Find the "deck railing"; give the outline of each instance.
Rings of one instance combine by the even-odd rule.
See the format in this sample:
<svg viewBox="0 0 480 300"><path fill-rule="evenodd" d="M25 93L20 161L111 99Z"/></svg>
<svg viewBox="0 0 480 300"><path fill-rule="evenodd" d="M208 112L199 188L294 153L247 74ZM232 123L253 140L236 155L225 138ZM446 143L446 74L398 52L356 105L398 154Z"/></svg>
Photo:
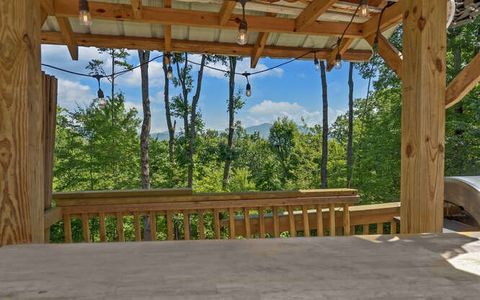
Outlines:
<svg viewBox="0 0 480 300"><path fill-rule="evenodd" d="M81 238L84 242L105 241L145 240L144 231L145 226L150 228L150 234L153 240L240 238L259 238L288 236L292 237L318 235L346 235L362 233L383 233L387 231L397 232L394 217L399 215L399 204L389 204L358 206L351 206L359 200L356 190L346 189L318 190L279 192L217 193L206 193L194 194L189 190L166 190L58 193L53 196L56 207L47 212L45 220L47 228L59 221L63 222L64 234L64 241L68 243L78 239L72 239L72 222L81 223Z"/></svg>

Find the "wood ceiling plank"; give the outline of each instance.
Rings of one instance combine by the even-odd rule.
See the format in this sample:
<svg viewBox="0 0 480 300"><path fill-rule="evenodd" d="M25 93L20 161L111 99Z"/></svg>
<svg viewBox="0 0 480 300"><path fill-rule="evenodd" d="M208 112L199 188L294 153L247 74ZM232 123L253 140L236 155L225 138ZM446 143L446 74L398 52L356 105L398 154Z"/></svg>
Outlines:
<svg viewBox="0 0 480 300"><path fill-rule="evenodd" d="M295 22L296 26L296 30L303 30L309 25L315 22L321 14L322 14L336 2L336 0L314 0L308 5L296 19Z"/></svg>

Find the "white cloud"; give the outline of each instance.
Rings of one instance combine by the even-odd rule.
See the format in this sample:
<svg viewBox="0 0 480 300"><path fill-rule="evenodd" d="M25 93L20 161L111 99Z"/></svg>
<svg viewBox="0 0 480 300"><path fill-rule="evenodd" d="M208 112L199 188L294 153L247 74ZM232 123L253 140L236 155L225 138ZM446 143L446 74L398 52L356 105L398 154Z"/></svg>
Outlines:
<svg viewBox="0 0 480 300"><path fill-rule="evenodd" d="M162 67L162 63L154 61L149 63L149 85L158 87L163 86L164 80L164 75ZM137 68L132 71L126 73L123 75L119 76L117 81L120 86L125 85L131 87L141 87L141 68Z"/></svg>
<svg viewBox="0 0 480 300"><path fill-rule="evenodd" d="M80 106L85 106L89 105L92 100L96 97L90 87L86 85L82 85L81 83L73 81L62 79L58 79L58 97L59 105L63 107L71 109Z"/></svg>
<svg viewBox="0 0 480 300"><path fill-rule="evenodd" d="M299 124L302 123L302 119L310 126L316 124L320 124L322 120L322 115L320 110L310 110L295 102L265 100L260 103L251 107L248 111L245 122L247 126L265 123L272 123L277 119L281 117L286 117L294 121ZM332 124L340 114L345 113L342 111L329 108L329 123Z"/></svg>

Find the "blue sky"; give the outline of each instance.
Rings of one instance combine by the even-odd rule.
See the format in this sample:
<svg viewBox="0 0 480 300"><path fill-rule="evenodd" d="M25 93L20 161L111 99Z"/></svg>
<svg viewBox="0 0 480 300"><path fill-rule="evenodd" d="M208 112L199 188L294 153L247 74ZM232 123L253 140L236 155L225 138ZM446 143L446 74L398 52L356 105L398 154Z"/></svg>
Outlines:
<svg viewBox="0 0 480 300"><path fill-rule="evenodd" d="M315 70L312 60L294 62L275 70L251 77L252 95L249 99L245 97L246 104L236 117L246 127L266 123L271 123L278 117L287 116L300 123L302 116L309 125L321 123L321 98L322 92L321 87L320 72ZM199 106L207 128L224 130L227 125L226 101L228 96L228 81L222 73L206 69ZM42 67L46 73L56 76L59 80L59 105L73 110L77 105L85 106L96 97L97 85L95 79L85 78ZM80 47L79 61L72 61L65 46L42 45L42 62L77 72L86 73L85 67L92 58L103 59L108 67L108 57L99 55L96 48L90 48ZM327 73L330 123L340 114L344 113L347 109L348 97L348 63L344 62L342 69ZM150 90L152 109L152 132L160 132L166 130L163 94L163 72L160 60L150 63ZM140 71L138 69L121 76L117 81L117 91L123 91L126 97L126 103L128 107L135 107L141 113ZM255 70L249 70L250 60L246 57L237 67L238 72L261 70L285 61L277 59L261 59ZM355 71L354 80L354 97L365 97L368 83ZM129 51L131 55L128 60L133 66L138 64L138 56L136 51ZM236 80L238 88L245 90L246 80L240 75ZM102 80L102 87L107 96L111 93L108 80ZM170 96L178 94L178 90L172 89ZM199 61L200 56L194 55L191 59ZM158 56L160 52L152 52L151 57ZM106 66L107 74L110 70Z"/></svg>

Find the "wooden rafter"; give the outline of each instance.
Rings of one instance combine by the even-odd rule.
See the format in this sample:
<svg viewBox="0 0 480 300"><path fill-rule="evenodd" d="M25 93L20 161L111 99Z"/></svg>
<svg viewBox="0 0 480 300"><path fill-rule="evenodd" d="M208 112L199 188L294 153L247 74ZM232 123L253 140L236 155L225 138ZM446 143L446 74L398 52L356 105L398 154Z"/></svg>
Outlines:
<svg viewBox="0 0 480 300"><path fill-rule="evenodd" d="M401 78L402 72L401 72L403 60L403 56L401 52L394 46L380 33L378 40L377 50L379 54L384 60L387 65ZM366 39L369 44L374 48L375 33Z"/></svg>
<svg viewBox="0 0 480 300"><path fill-rule="evenodd" d="M368 21L363 24L363 34L365 38L366 38L376 33L378 28L380 29L380 32L382 32L393 26L397 24L402 20L403 14L403 1L406 0L401 0L390 7L386 8L381 18L381 23L379 27L380 14L373 17Z"/></svg>
<svg viewBox="0 0 480 300"><path fill-rule="evenodd" d="M303 30L309 25L315 22L320 15L327 11L328 8L336 2L336 0L315 0L309 4L295 20L296 28L298 30Z"/></svg>
<svg viewBox="0 0 480 300"><path fill-rule="evenodd" d="M131 37L107 35L81 34L75 34L75 38L79 46L88 46L110 48L118 48L139 49L165 51L165 43L164 39L140 37ZM250 56L254 48L253 44L240 47L235 43L227 43L199 41L177 40L173 39L171 52L183 52L200 53L217 54L241 56ZM305 54L309 49L305 49L294 47L265 46L263 52L263 56L278 58L288 58L297 57ZM365 50L349 50L343 55L344 59L354 61L367 61L371 56L371 51ZM42 43L47 44L65 44L59 32L41 32ZM318 59L326 59L331 50L329 49L316 49ZM313 53L304 57L306 59L313 59Z"/></svg>
<svg viewBox="0 0 480 300"><path fill-rule="evenodd" d="M134 18L139 19L143 18L142 17L142 8L143 8L142 4L142 0L130 0L134 17Z"/></svg>
<svg viewBox="0 0 480 300"><path fill-rule="evenodd" d="M143 9L142 19L135 19L133 16L131 5L89 1L91 14L93 19L100 19L114 21L129 21L155 24L176 25L213 28L234 29L238 28L237 18L241 18L241 15L232 15L227 22L223 26L219 24L219 17L218 13L212 12L167 8L150 7L144 6ZM264 16L250 16L249 14L248 19L249 30L253 32L274 32L283 33L321 35L341 35L346 26L346 22L317 21L301 30L295 29L295 20L293 19ZM76 4L69 0L55 0L55 7L57 16L70 17L77 17L78 13L78 8ZM354 23L350 26L345 35L347 37L362 37L362 25Z"/></svg>
<svg viewBox="0 0 480 300"><path fill-rule="evenodd" d="M339 47L334 47L336 48L332 49L327 60L327 70L330 71L333 69L335 62L336 57L339 52L341 56L348 50L348 49L353 42L355 40L352 38L347 38L342 40Z"/></svg>
<svg viewBox="0 0 480 300"><path fill-rule="evenodd" d="M266 45L266 43L268 39L269 33L264 32L260 32L258 36L256 43L253 48L251 58L251 68L255 68L259 60Z"/></svg>
<svg viewBox="0 0 480 300"><path fill-rule="evenodd" d="M70 22L69 22L68 18L64 17L57 17L57 21L60 29L60 32L73 60L78 60L78 46L73 33Z"/></svg>
<svg viewBox="0 0 480 300"><path fill-rule="evenodd" d="M219 13L219 23L221 26L225 25L231 16L234 9L236 5L236 1L228 0L229 1L224 1Z"/></svg>
<svg viewBox="0 0 480 300"><path fill-rule="evenodd" d="M59 26L60 32L73 60L78 60L78 47L74 38L73 33L70 22L69 23L68 17L57 17L57 21ZM54 16L56 15L55 4L54 0L41 0L40 4L42 12L41 19L42 25L46 19L49 15Z"/></svg>
<svg viewBox="0 0 480 300"><path fill-rule="evenodd" d="M446 90L446 108L450 107L462 100L480 81L480 53L478 53L470 63L451 81Z"/></svg>

